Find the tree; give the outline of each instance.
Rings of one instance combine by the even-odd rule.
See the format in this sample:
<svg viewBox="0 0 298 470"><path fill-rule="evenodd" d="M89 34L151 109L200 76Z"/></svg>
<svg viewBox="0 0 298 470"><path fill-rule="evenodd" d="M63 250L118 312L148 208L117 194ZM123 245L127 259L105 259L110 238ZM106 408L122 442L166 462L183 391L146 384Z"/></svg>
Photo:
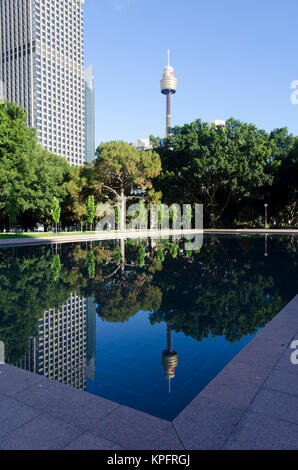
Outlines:
<svg viewBox="0 0 298 470"><path fill-rule="evenodd" d="M238 204L242 200L255 197L256 193L260 193L260 189L273 182L273 171L276 167L277 163L273 153L273 147L268 134L264 130L259 130L253 125L231 119L227 121L226 126L212 126L199 120L181 127L175 127L171 135L160 142L155 149L161 157L163 171L154 183L155 189L162 191L165 200L169 205L176 202L191 203L199 202L204 204L204 210L209 220L209 225L216 226L230 204Z"/></svg>
<svg viewBox="0 0 298 470"><path fill-rule="evenodd" d="M279 222L287 226L296 225L298 224L298 189L297 181L298 169L298 137L294 138L291 134L289 135L286 128L273 130L270 136L273 143L276 147L276 154L278 155L280 162L276 170L273 185L268 189L268 193L270 196L270 206L274 218Z"/></svg>
<svg viewBox="0 0 298 470"><path fill-rule="evenodd" d="M50 224L49 216L49 212L52 206L53 194L59 201L63 201L68 196L68 184L70 180L72 170L67 161L64 157L59 156L49 153L46 149L42 149L40 145L37 145L35 156L33 156L35 160L34 165L35 179L28 194L31 199L32 208L24 213L25 217L33 219L33 226L37 222L46 224Z"/></svg>
<svg viewBox="0 0 298 470"><path fill-rule="evenodd" d="M90 230L92 230L92 226L94 219L95 215L95 211L94 196L89 196L88 199L86 208L86 212L87 220L90 226Z"/></svg>
<svg viewBox="0 0 298 470"><path fill-rule="evenodd" d="M54 193L61 200L68 194L66 185L70 174L70 167L65 158L51 154L38 143L36 131L27 126L25 113L16 104L6 103L0 103L0 227L4 228L8 223L7 202L13 189L17 199L19 208L18 222L25 228L32 228L38 223L47 223Z"/></svg>
<svg viewBox="0 0 298 470"><path fill-rule="evenodd" d="M147 213L145 206L143 201L140 201L139 204L138 214L139 222L139 229L147 229L148 226Z"/></svg>
<svg viewBox="0 0 298 470"><path fill-rule="evenodd" d="M111 141L100 145L96 152L98 158L95 162L94 167L97 180L101 182L103 192L108 195L109 200L113 202L113 205L119 206L120 212L119 229L124 230L126 225L125 220L126 197L138 198L152 188L151 179L158 176L161 170L161 165L159 156L155 152L149 151L141 151L122 141Z"/></svg>
<svg viewBox="0 0 298 470"><path fill-rule="evenodd" d="M178 215L178 211L177 206L174 205L169 212L169 220L170 220L172 224L172 228L174 228L175 224L176 220L177 222Z"/></svg>
<svg viewBox="0 0 298 470"><path fill-rule="evenodd" d="M55 224L56 228L55 230L57 234L57 224L59 223L60 219L61 209L60 204L57 198L55 197L54 196L53 200L51 212L51 215Z"/></svg>
<svg viewBox="0 0 298 470"><path fill-rule="evenodd" d="M165 210L164 205L160 202L158 202L157 207L157 216L158 228L161 229L163 228L163 224L165 219Z"/></svg>
<svg viewBox="0 0 298 470"><path fill-rule="evenodd" d="M10 193L10 194L7 205L7 213L9 217L9 224L10 228L15 225L20 212L20 208L17 197L13 189L12 189Z"/></svg>
<svg viewBox="0 0 298 470"><path fill-rule="evenodd" d="M114 210L115 212L115 224L118 228L119 225L120 217L120 210L119 206L115 206Z"/></svg>

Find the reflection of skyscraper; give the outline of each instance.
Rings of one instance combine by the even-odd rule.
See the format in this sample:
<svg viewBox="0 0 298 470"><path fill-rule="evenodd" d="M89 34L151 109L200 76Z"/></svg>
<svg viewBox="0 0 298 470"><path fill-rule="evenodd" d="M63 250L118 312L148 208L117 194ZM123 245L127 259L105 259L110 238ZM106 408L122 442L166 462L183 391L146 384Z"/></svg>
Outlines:
<svg viewBox="0 0 298 470"><path fill-rule="evenodd" d="M90 379L94 381L95 377L96 361L96 304L93 296L87 300L87 374Z"/></svg>
<svg viewBox="0 0 298 470"><path fill-rule="evenodd" d="M76 294L72 294L69 300L58 309L51 309L45 312L39 321L39 338L29 338L29 350L25 357L16 365L18 366L47 377L56 381L84 390L86 386L87 342L87 301L85 297L80 297Z"/></svg>
<svg viewBox="0 0 298 470"><path fill-rule="evenodd" d="M37 351L36 342L36 338L32 337L30 337L28 343L28 351L23 357L16 365L15 363L16 366L26 370L28 370L34 373L36 373L37 362L36 355Z"/></svg>
<svg viewBox="0 0 298 470"><path fill-rule="evenodd" d="M172 338L172 332L170 323L168 323L167 326L167 350L163 351L162 356L162 364L164 368L165 376L168 379L169 383L169 393L171 393L171 380L176 377L175 376L175 369L178 365L178 357L177 352L173 351Z"/></svg>

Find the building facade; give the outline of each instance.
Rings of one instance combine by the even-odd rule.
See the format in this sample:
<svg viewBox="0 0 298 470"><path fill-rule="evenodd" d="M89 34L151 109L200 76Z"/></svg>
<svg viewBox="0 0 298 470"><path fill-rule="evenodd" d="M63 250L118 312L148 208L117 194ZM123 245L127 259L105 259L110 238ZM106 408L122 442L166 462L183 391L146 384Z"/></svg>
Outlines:
<svg viewBox="0 0 298 470"><path fill-rule="evenodd" d="M0 80L4 85L4 96L10 102L15 102L24 109L27 115L27 124L37 129L38 141L51 152L65 157L71 165L78 166L83 164L86 156L84 55L83 18L83 8L84 0L0 0Z"/></svg>
<svg viewBox="0 0 298 470"><path fill-rule="evenodd" d="M153 148L151 143L150 140L151 139L138 139L131 145L134 147L138 150L149 150Z"/></svg>
<svg viewBox="0 0 298 470"><path fill-rule="evenodd" d="M85 86L85 117L86 139L86 161L90 162L94 161L95 157L95 118L94 95L94 80L93 69L92 65L87 68L84 74Z"/></svg>
<svg viewBox="0 0 298 470"><path fill-rule="evenodd" d="M216 127L220 126L224 126L225 128L226 124L226 120L214 120L209 122L209 127L212 127L214 125Z"/></svg>

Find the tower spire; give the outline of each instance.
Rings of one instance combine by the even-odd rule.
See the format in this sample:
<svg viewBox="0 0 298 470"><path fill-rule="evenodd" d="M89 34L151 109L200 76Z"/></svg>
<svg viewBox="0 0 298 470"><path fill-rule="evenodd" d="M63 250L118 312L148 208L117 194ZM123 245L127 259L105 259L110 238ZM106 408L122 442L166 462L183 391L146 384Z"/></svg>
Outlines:
<svg viewBox="0 0 298 470"><path fill-rule="evenodd" d="M171 121L171 96L176 93L177 85L177 80L174 74L174 69L170 65L170 52L169 48L167 52L168 54L168 65L164 69L163 75L161 81L161 93L166 95L166 136L170 135Z"/></svg>

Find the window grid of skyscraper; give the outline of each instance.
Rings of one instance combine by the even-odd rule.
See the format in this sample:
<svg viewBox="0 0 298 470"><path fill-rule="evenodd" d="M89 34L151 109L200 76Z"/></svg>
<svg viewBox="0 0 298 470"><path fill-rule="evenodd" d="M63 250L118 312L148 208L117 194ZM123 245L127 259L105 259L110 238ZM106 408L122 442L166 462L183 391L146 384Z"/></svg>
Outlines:
<svg viewBox="0 0 298 470"><path fill-rule="evenodd" d="M27 112L27 123L32 127L36 127L39 142L51 152L65 157L71 165L79 166L83 164L86 156L85 117L85 98L83 30L83 8L84 0L0 0L0 17L1 79L4 83L5 97L11 102L16 102Z"/></svg>

